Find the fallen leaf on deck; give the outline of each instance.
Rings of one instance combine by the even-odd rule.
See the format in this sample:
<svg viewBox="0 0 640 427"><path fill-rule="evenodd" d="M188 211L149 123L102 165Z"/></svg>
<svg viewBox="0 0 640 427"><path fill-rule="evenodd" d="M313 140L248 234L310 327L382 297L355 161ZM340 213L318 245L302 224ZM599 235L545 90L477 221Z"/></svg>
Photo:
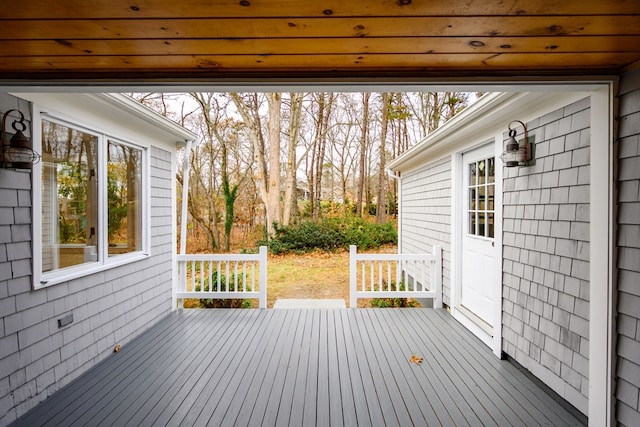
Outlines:
<svg viewBox="0 0 640 427"><path fill-rule="evenodd" d="M418 356L414 355L412 355L409 360L410 360L411 363L416 363L414 364L420 365L423 361L423 357Z"/></svg>

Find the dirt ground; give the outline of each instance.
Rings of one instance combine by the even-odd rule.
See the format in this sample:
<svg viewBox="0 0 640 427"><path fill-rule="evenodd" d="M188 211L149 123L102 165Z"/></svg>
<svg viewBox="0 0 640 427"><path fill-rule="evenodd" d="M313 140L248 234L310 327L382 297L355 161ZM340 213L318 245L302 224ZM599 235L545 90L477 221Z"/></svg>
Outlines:
<svg viewBox="0 0 640 427"><path fill-rule="evenodd" d="M332 253L321 252L299 255L273 256L269 254L268 263L268 307L272 308L276 300L280 298L309 299L344 299L348 307L349 303L349 254L346 250L342 252ZM379 249L367 251L367 253L397 253L397 246L385 246ZM368 306L367 301L360 300L358 305L362 307Z"/></svg>

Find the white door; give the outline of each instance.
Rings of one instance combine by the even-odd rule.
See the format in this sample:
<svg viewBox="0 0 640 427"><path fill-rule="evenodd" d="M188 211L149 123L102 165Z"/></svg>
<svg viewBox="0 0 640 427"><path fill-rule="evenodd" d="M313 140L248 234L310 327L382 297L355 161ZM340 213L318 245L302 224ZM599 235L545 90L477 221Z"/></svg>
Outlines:
<svg viewBox="0 0 640 427"><path fill-rule="evenodd" d="M496 269L495 230L495 159L493 144L463 154L463 172L462 191L464 202L462 221L462 248L461 303L462 307L472 313L490 328L494 327L494 300L496 281L495 273Z"/></svg>

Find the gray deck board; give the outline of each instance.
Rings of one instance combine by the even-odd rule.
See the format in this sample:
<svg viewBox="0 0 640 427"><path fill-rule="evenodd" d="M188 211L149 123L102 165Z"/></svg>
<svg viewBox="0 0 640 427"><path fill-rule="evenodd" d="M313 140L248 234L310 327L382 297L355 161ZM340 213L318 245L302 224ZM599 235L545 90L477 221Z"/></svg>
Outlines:
<svg viewBox="0 0 640 427"><path fill-rule="evenodd" d="M417 348L426 348L425 364L437 363L436 369L433 370L433 375L446 385L448 396L456 402L457 406L464 405L465 417L469 423L477 417L484 426L497 425L507 425L512 423L513 419L509 420L499 411L491 389L486 387L483 377L472 377L469 373L469 365L459 362L459 351L452 355L447 351L443 351L448 347L444 337L449 331L443 333L437 328L417 328L414 323L410 328L402 333L414 336L417 343ZM416 333L420 333L422 337L416 337ZM440 345L429 345L434 342ZM468 410L473 411L471 415Z"/></svg>
<svg viewBox="0 0 640 427"><path fill-rule="evenodd" d="M132 382L132 386L112 399L102 412L106 412L106 418L99 418L100 413L88 420L87 424L117 425L125 421L141 424L149 417L154 408L163 403L167 404L174 400L176 394L171 394L171 390L180 390L189 378L189 373L194 371L199 364L203 363L208 355L206 342L212 340L225 339L226 328L210 328L205 325L198 325L182 337L185 340L193 339L199 341L191 352L189 358L185 361L182 352L184 341L174 342L172 346L166 345L156 352L147 356L158 358L158 363L154 369L158 371L170 370L169 375L146 375L139 381ZM233 313L220 319L218 323L223 325L227 322L231 323L235 318Z"/></svg>
<svg viewBox="0 0 640 427"><path fill-rule="evenodd" d="M478 351L482 344L476 337L470 334L458 323L454 323L451 328L447 330L447 335L440 332L450 345L459 345L461 362L467 364L473 368L473 378L480 378L486 380L487 384L494 389L502 401L502 408L510 408L510 412L514 411L519 419L508 419L513 424L531 425L547 423L551 425L575 425L575 418L557 404L555 399L538 387L529 379L521 375L514 366L494 358L489 352ZM449 320L441 317L436 317L437 324L442 327L449 326Z"/></svg>
<svg viewBox="0 0 640 427"><path fill-rule="evenodd" d="M166 423L181 406L183 396L189 392L193 384L198 380L197 376L204 368L206 361L213 363L222 356L223 346L210 347L209 342L222 342L232 339L234 329L240 331L244 330L237 323L238 317L232 315L223 317L213 322L208 322L200 326L203 335L194 337L200 342L194 342L194 347L187 350L183 346L178 346L173 350L182 356L181 363L177 364L174 373L162 376L167 378L157 390L152 390L152 397L146 402L141 411L132 418L132 424L141 425L150 425ZM251 316L244 320L246 328L250 327ZM119 423L127 422L126 413L119 419ZM212 337L207 333L211 331L216 332Z"/></svg>
<svg viewBox="0 0 640 427"><path fill-rule="evenodd" d="M408 388L401 390L401 385L407 385L402 377L406 371L400 367L398 361L394 356L398 347L397 342L391 336L389 340L381 340L383 326L378 321L375 315L376 311L362 311L363 316L363 320L360 324L362 329L369 332L368 339L370 346L368 354L373 356L370 360L370 365L375 365L379 376L383 378L386 389L389 394L389 400L393 408L396 420L392 420L394 424L402 426L416 424L417 419L412 422L410 412L414 410L416 415L420 415L420 411L415 400L416 399L404 399L403 396L412 396ZM364 326L369 324L374 326L376 333L371 333L372 329ZM394 375L388 375L384 373L389 370L395 373ZM422 420L418 425L423 424L425 420Z"/></svg>
<svg viewBox="0 0 640 427"><path fill-rule="evenodd" d="M371 420L375 425L381 422L385 425L390 426L397 425L398 421L391 403L391 399L378 364L378 360L373 353L369 335L363 324L362 313L354 312L350 313L352 320L351 329L356 347L356 354L359 356L360 362L359 366L362 377L368 382L365 387L367 400L369 405L369 409L372 413Z"/></svg>
<svg viewBox="0 0 640 427"><path fill-rule="evenodd" d="M297 310L291 310L285 324L287 334L282 346L279 347L278 364L274 367L280 369L272 369L271 378L272 376L271 384L266 384L265 390L266 396L266 400L261 419L258 419L255 425L275 425L281 405L286 406L290 409L290 400L283 398L288 379L292 370L292 366L298 362L300 351L296 347L296 337L301 336L298 329L301 322L301 311ZM254 408L254 415L259 411Z"/></svg>
<svg viewBox="0 0 640 427"><path fill-rule="evenodd" d="M294 312L277 312L278 316L283 319L281 321L283 327L267 340L276 344L269 347L271 351L263 353L263 357L253 378L252 384L249 388L250 393L246 394L246 408L252 407L251 411L243 411L241 406L237 406L237 416L234 417L236 423L240 425L260 425L264 417L269 401L272 389L279 371L281 371L281 362L285 352L291 345L293 336L292 334L295 330L292 326Z"/></svg>
<svg viewBox="0 0 640 427"><path fill-rule="evenodd" d="M489 349L444 311L431 309L325 309L239 310L185 310L172 313L111 356L72 382L16 421L15 425L173 426L177 425L212 426L438 426L541 425L567 426L583 425L552 396L508 362L496 358ZM421 365L409 362L411 355L424 357Z"/></svg>
<svg viewBox="0 0 640 427"><path fill-rule="evenodd" d="M354 341L349 328L349 320L348 316L351 311L341 310L335 313L339 323L338 352L339 368L341 372L341 385L344 392L343 403L344 422L346 426L356 425L366 427L372 425L371 416L372 415L368 408L365 397L365 386L362 378L360 374L360 370L354 346Z"/></svg>
<svg viewBox="0 0 640 427"><path fill-rule="evenodd" d="M286 370L282 392L279 397L277 394L272 397L279 400L278 405L275 423L271 422L271 418L263 420L263 425L267 426L274 425L288 425L291 416L294 398L294 392L300 373L301 367L304 361L303 340L307 320L307 316L303 316L299 311L300 316L295 326L296 332L289 354L289 362Z"/></svg>
<svg viewBox="0 0 640 427"><path fill-rule="evenodd" d="M507 424L508 422L497 409L494 401L486 395L487 391L482 385L482 378L475 378L468 374L469 365L459 363L458 354L452 354L442 350L447 348L444 335L436 328L419 328L413 323L409 329L402 332L416 340L416 349L426 349L425 360L424 364L428 366L432 363L437 363L432 373L438 380L444 384L448 395L463 413L467 422L471 422L477 417L485 426ZM438 345L429 345L432 343L438 343ZM416 333L422 334L417 338Z"/></svg>
<svg viewBox="0 0 640 427"><path fill-rule="evenodd" d="M218 409L226 410L226 404L234 398L235 386L243 382L241 378L252 372L251 368L263 357L259 350L263 347L255 345L267 339L272 331L269 327L273 319L275 313L267 311L266 316L257 316L244 324L242 329L233 330L230 338L220 343L220 352L213 358L204 371L195 378L186 395L181 396L183 401L179 408L168 421L168 425L195 425L198 419L204 426L208 421L208 412Z"/></svg>
<svg viewBox="0 0 640 427"><path fill-rule="evenodd" d="M396 360L394 369L398 372L403 372L404 376L399 383L405 384L405 390L404 395L412 395L418 398L409 402L419 407L409 409L414 415L414 425L422 422L432 424L439 424L449 422L448 417L442 417L446 412L446 408L439 397L434 399L435 395L444 395L448 379L444 371L439 379L439 372L434 367L433 362L434 358L428 356L432 353L425 353L425 349L431 352L431 348L437 349L441 346L435 342L430 348L424 349L416 345L417 341L413 335L405 333L404 328L395 328L387 323L382 319L378 319L378 325L387 342L401 350L399 354L405 356L400 359ZM443 412L441 414L442 422L438 417L432 406L432 400L436 400ZM425 358L422 364L411 364L410 359L414 355ZM438 383L437 391L430 383L430 376ZM461 418L449 420L461 425ZM401 369L402 365L410 365L411 369ZM417 405L417 401L423 401L427 404ZM416 417L422 413L422 420ZM420 387L422 383L426 388ZM372 315L380 313L372 312Z"/></svg>
<svg viewBox="0 0 640 427"><path fill-rule="evenodd" d="M57 399L48 399L37 407L43 411L34 411L35 418L31 422L35 425L70 425L76 419L89 410L97 412L98 406L94 403L96 399L101 399L107 392L122 385L122 381L132 374L143 363L146 354L151 353L162 347L164 341L173 339L185 331L180 326L180 320L176 317L168 318L161 324L156 325L129 345L126 353L119 354L123 368L114 375L109 375L111 358L104 361L91 370L92 376L86 375L73 383L79 386L71 388L67 387L68 392ZM183 318L188 318L193 313L181 313ZM55 414L52 418L51 414Z"/></svg>
<svg viewBox="0 0 640 427"><path fill-rule="evenodd" d="M312 325L309 343L309 349L308 353L305 386L304 393L301 397L303 410L302 417L302 423L296 425L314 425L316 422L318 395L318 376L324 374L319 371L319 331L320 311L314 311L310 313L312 316Z"/></svg>
<svg viewBox="0 0 640 427"><path fill-rule="evenodd" d="M451 345L457 345L458 351L452 358L457 366L467 367L462 369L468 374L464 379L473 381L477 388L477 396L481 401L486 403L491 402L494 409L491 413L496 417L506 418L511 425L535 425L545 418L543 414L539 413L532 416L522 405L527 403L520 401L512 394L515 390L511 389L505 377L496 382L491 370L486 368L486 364L493 365L494 359L497 361L490 353L485 356L482 352L478 353L467 341L467 336L457 336L455 330L447 330L445 334L439 327L433 328L433 333L439 335L441 339ZM477 346L483 345L478 341L473 343ZM436 319L435 325L440 326Z"/></svg>

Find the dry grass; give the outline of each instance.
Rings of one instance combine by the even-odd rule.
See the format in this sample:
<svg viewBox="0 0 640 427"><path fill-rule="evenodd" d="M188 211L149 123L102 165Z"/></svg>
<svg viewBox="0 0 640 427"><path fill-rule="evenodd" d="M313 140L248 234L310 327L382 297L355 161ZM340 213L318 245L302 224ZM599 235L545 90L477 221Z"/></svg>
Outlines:
<svg viewBox="0 0 640 427"><path fill-rule="evenodd" d="M347 250L342 252L332 253L319 252L301 255L269 256L268 263L268 307L272 308L276 300L280 298L311 299L344 299L349 306L349 254ZM397 246L385 246L377 250L366 251L373 253L397 253ZM367 301L360 300L358 306L363 307L369 306Z"/></svg>

